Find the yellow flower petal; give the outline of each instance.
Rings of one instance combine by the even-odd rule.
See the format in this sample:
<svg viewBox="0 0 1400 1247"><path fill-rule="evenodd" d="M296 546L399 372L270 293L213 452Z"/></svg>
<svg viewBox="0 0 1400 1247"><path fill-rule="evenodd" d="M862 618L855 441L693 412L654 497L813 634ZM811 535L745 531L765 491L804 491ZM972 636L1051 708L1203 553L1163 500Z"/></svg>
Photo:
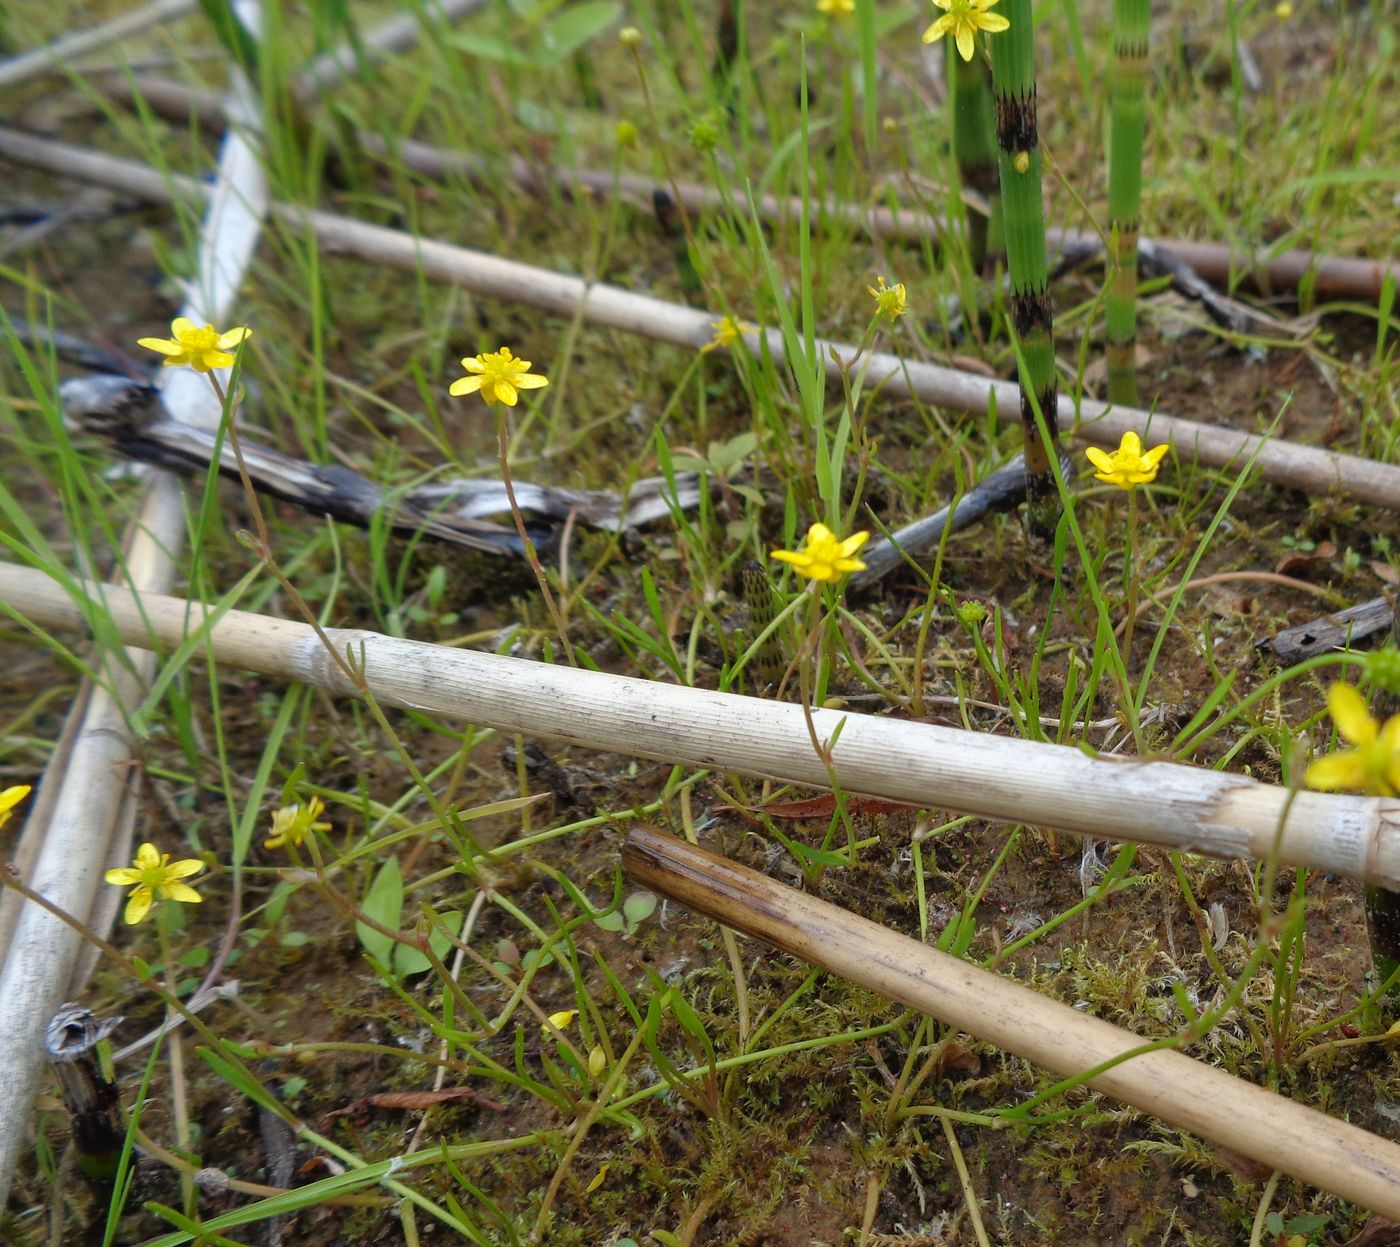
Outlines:
<svg viewBox="0 0 1400 1247"><path fill-rule="evenodd" d="M943 37L955 23L955 18L949 14L945 14L929 26L924 32L922 38L922 42L930 44Z"/></svg>
<svg viewBox="0 0 1400 1247"><path fill-rule="evenodd" d="M548 379L541 374L530 374L531 361L515 357L509 347L503 347L496 351L462 359L462 366L472 375L458 380L449 387L449 394L459 396L479 391L483 400L490 404L500 403L510 407L516 405L520 389L537 389L548 385Z"/></svg>
<svg viewBox="0 0 1400 1247"><path fill-rule="evenodd" d="M177 882L171 882L162 886L161 893L164 898L187 903L202 903L203 897L193 888L186 884Z"/></svg>
<svg viewBox="0 0 1400 1247"><path fill-rule="evenodd" d="M1379 731L1378 725L1370 714L1364 699L1356 688L1342 681L1337 681L1330 686L1328 696L1328 709L1340 735L1351 743L1358 745L1367 745L1376 739Z"/></svg>
<svg viewBox="0 0 1400 1247"><path fill-rule="evenodd" d="M1321 757L1310 763L1306 771L1305 782L1308 787L1324 791L1338 791L1362 788L1366 785L1366 773L1355 751Z"/></svg>
<svg viewBox="0 0 1400 1247"><path fill-rule="evenodd" d="M142 886L135 889L130 896L124 912L124 921L130 925L135 925L142 921L151 909L154 898L150 888Z"/></svg>
<svg viewBox="0 0 1400 1247"><path fill-rule="evenodd" d="M555 1028L562 1030L569 1026L577 1015L577 1010L562 1010L549 1015L548 1020Z"/></svg>
<svg viewBox="0 0 1400 1247"><path fill-rule="evenodd" d="M975 44L974 40L975 28L965 22L959 22L956 34L956 44L959 53L965 61L970 62L974 56Z"/></svg>
<svg viewBox="0 0 1400 1247"><path fill-rule="evenodd" d="M198 859L183 859L176 862L167 864L165 869L168 876L177 879L186 878L199 873L204 869L204 863Z"/></svg>
<svg viewBox="0 0 1400 1247"><path fill-rule="evenodd" d="M136 343L140 346L167 355L178 355L183 353L184 348L177 342L169 340L154 338L142 338Z"/></svg>

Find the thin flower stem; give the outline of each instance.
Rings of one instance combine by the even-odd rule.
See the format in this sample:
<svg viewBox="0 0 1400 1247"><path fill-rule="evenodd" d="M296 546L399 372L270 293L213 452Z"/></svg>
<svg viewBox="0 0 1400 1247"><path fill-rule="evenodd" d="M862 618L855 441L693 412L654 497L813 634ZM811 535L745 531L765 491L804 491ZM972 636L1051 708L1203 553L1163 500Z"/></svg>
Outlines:
<svg viewBox="0 0 1400 1247"><path fill-rule="evenodd" d="M534 574L569 665L577 666L565 623L549 586L545 570L538 558L534 544L528 536L522 513L516 498L509 467L509 443L508 416L505 408L499 404L493 404L496 408L497 436L499 466L511 513L527 559Z"/></svg>
<svg viewBox="0 0 1400 1247"><path fill-rule="evenodd" d="M1128 491L1128 540L1126 558L1127 599L1123 649L1123 663L1125 670L1131 669L1132 649L1137 608L1139 574L1136 555L1136 542L1138 519L1136 489Z"/></svg>

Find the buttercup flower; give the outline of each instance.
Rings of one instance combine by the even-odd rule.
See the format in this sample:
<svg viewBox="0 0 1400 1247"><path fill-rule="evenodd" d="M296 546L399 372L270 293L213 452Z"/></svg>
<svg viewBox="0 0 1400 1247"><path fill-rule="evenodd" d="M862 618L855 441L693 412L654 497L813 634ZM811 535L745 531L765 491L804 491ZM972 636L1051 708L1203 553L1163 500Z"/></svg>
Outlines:
<svg viewBox="0 0 1400 1247"><path fill-rule="evenodd" d="M867 542L870 534L866 531L858 532L843 540L837 538L835 534L822 523L815 523L809 529L804 546L797 551L777 550L771 552L772 558L791 564L800 575L810 579L826 582L834 582L849 573L864 570L867 565L852 556Z"/></svg>
<svg viewBox="0 0 1400 1247"><path fill-rule="evenodd" d="M1144 454L1139 436L1130 430L1123 435L1119 448L1111 454L1093 446L1086 450L1086 456L1097 470L1095 474L1098 480L1129 490L1140 484L1149 483L1156 478L1160 462L1170 449L1166 444L1155 447Z"/></svg>
<svg viewBox="0 0 1400 1247"><path fill-rule="evenodd" d="M549 1014L548 1021L551 1025L561 1031L568 1027L577 1015L577 1010L564 1010ZM546 1034L551 1034L549 1027L542 1027Z"/></svg>
<svg viewBox="0 0 1400 1247"><path fill-rule="evenodd" d="M105 875L106 883L118 886L135 886L129 896L124 914L125 923L137 924L146 917L155 900L172 900L188 903L200 903L203 899L194 888L180 881L204 870L204 864L196 859L186 859L172 863L168 854L160 854L151 843L143 843L138 849L133 866L108 870Z"/></svg>
<svg viewBox="0 0 1400 1247"><path fill-rule="evenodd" d="M1009 29L1009 21L1002 16L987 11L1000 0L932 0L935 4L946 12L925 30L922 37L923 42L931 43L952 32L959 53L965 61L970 61L974 55L975 35L978 30L994 33Z"/></svg>
<svg viewBox="0 0 1400 1247"><path fill-rule="evenodd" d="M721 320L710 323L714 332L711 341L700 347L701 354L717 349L728 349L747 332L755 330L756 326L736 320L734 317L726 315Z"/></svg>
<svg viewBox="0 0 1400 1247"><path fill-rule="evenodd" d="M8 822L15 808L28 796L32 789L29 785L10 786L0 792L0 829Z"/></svg>
<svg viewBox="0 0 1400 1247"><path fill-rule="evenodd" d="M904 314L907 308L907 292L903 282L887 288L883 274L876 278L878 288L867 286L867 292L875 299L877 315L882 315L891 320L897 319Z"/></svg>
<svg viewBox="0 0 1400 1247"><path fill-rule="evenodd" d="M318 821L325 808L323 801L318 797L312 795L306 803L284 806L274 812L272 818L272 835L264 841L264 847L272 850L290 845L299 845L310 833L329 831L332 825L326 821Z"/></svg>
<svg viewBox="0 0 1400 1247"><path fill-rule="evenodd" d="M1324 756L1313 761L1307 769L1305 781L1309 787L1329 791L1361 789L1371 796L1400 796L1400 715L1391 716L1382 727L1370 714L1365 701L1354 686L1336 681L1329 687L1328 709L1340 735L1357 748Z"/></svg>
<svg viewBox="0 0 1400 1247"><path fill-rule="evenodd" d="M500 350L462 359L461 363L470 375L457 380L448 388L452 396L463 396L479 391L484 401L489 404L501 403L507 406L516 406L519 390L543 388L549 383L545 376L528 372L533 363L514 356L508 346Z"/></svg>
<svg viewBox="0 0 1400 1247"><path fill-rule="evenodd" d="M232 350L252 335L252 329L242 326L220 333L208 322L201 327L185 317L178 317L172 323L172 339L144 338L138 340L138 345L164 355L162 366L189 366L202 373L232 366L235 360Z"/></svg>
<svg viewBox="0 0 1400 1247"><path fill-rule="evenodd" d="M817 0L817 10L822 13L830 15L842 15L855 13L855 0Z"/></svg>

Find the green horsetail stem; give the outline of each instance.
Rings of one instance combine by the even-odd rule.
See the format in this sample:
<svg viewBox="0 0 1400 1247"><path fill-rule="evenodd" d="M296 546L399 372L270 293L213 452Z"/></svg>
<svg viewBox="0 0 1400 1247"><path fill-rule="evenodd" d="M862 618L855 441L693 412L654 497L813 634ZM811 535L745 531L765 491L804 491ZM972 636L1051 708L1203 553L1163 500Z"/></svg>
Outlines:
<svg viewBox="0 0 1400 1247"><path fill-rule="evenodd" d="M986 211L966 211L969 257L974 268L980 270L989 252L995 255L1004 249L993 105L990 77L986 62L980 55L967 62L956 52L954 41L949 40L947 51L953 65L953 150L964 188L973 191L985 201Z"/></svg>
<svg viewBox="0 0 1400 1247"><path fill-rule="evenodd" d="M744 564L741 575L743 594L749 617L748 639L757 638L773 624L778 615L772 583L767 569L756 560L750 560ZM775 630L761 645L749 664L751 683L756 693L761 695L767 687L780 685L790 660L784 646L785 637L782 630Z"/></svg>
<svg viewBox="0 0 1400 1247"><path fill-rule="evenodd" d="M1115 63L1112 86L1109 162L1110 267L1106 301L1108 398L1111 403L1138 406L1138 392L1135 355L1137 266L1145 112L1145 84L1148 59L1150 0L1113 0Z"/></svg>
<svg viewBox="0 0 1400 1247"><path fill-rule="evenodd" d="M1378 887L1366 887L1365 892L1367 923L1373 963L1380 981L1391 981L1390 995L1392 1002L1400 996L1400 978L1393 977L1400 968L1400 893ZM1400 715L1400 690L1384 688L1377 695L1373 710L1379 721L1385 724L1393 715ZM1400 650L1400 602L1392 596L1392 603L1397 607L1392 618L1390 644Z"/></svg>
<svg viewBox="0 0 1400 1247"><path fill-rule="evenodd" d="M1057 387L1054 360L1052 304L1049 296L1044 212L1037 124L1034 54L1034 23L1031 0L1005 0L1001 11L1010 23L1009 30L990 36L995 117L1007 258L1012 291L1011 308L1014 331L1020 346L1021 413L1023 418L1029 530L1042 539L1052 537L1060 514L1055 448L1058 442Z"/></svg>

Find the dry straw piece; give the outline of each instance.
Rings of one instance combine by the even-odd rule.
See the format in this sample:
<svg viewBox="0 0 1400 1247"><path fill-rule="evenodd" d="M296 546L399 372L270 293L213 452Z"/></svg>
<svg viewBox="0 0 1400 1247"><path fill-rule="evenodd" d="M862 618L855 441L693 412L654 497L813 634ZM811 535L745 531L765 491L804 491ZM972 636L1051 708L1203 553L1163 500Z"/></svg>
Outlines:
<svg viewBox="0 0 1400 1247"><path fill-rule="evenodd" d="M844 791L1004 820L1230 858L1277 860L1400 890L1400 800L1285 790L1239 775L1161 761L1087 756L1075 748L843 711L819 710L812 713L818 739L835 742L833 772ZM366 688L381 702L517 733L556 738L595 749L828 787L828 770L813 748L801 706L397 639L360 629L327 629L336 653L362 665ZM361 692L308 625L229 609L213 618L209 607L97 584L89 587L127 644L175 647L206 616L212 652L217 661L355 697ZM36 570L0 564L0 598L9 609L47 627L85 628L93 603L75 601L61 585Z"/></svg>
<svg viewBox="0 0 1400 1247"><path fill-rule="evenodd" d="M1391 1218L1400 1217L1400 1145L1285 1099L1169 1048L1142 1052L1145 1041L1132 1033L867 920L674 837L645 827L630 832L623 851L624 868L639 883L741 932L760 939L980 1039L1066 1076L1077 1076L1131 1052L1139 1053L1088 1079L1089 1086L1177 1126Z"/></svg>
<svg viewBox="0 0 1400 1247"><path fill-rule="evenodd" d="M155 666L152 654L143 653L95 656L93 665L105 674L101 686L85 683L76 696L12 860L27 881L61 908L103 931L111 924L120 895L99 885L105 867L127 864L135 808L130 794L130 710L139 704ZM0 897L0 1207L4 1206L43 1061L43 1034L58 1004L87 977L94 955L58 920L7 892ZM257 244L268 198L260 150L261 105L255 89L238 70L231 68L229 97L219 107L229 123L214 184L203 189L207 209L200 239L197 273L181 313L198 322L227 323ZM186 532L183 486L167 473L155 473L118 559L126 582L146 593L165 591L172 584ZM0 64L0 84L12 83L138 30L143 22L171 20L195 5L193 0L164 0L156 5ZM420 13L395 17L365 34L361 50L373 57L404 49L418 39L430 19L455 20L480 8L484 0L429 0ZM161 373L164 407L174 418L202 427L216 427L222 410L205 378L184 368ZM359 64L349 46L331 50L309 65L304 78L308 92L327 88ZM236 0L237 17L251 30L259 28L258 0Z"/></svg>
<svg viewBox="0 0 1400 1247"><path fill-rule="evenodd" d="M461 286L478 294L532 307L564 317L580 315L586 322L697 350L711 339L718 314L669 303L625 290L331 214L275 203L271 213L300 230L311 229L326 252L355 255L374 263ZM1072 398L1060 397L1060 419L1078 440L1115 449L1128 430L1155 444L1170 443L1179 455L1211 467L1240 469L1252 458L1262 479L1319 495L1333 492L1382 507L1400 507L1400 466L1132 408L1114 408L1085 398L1076 412ZM0 156L160 202L208 193L195 179L162 173L138 163L0 128ZM966 411L984 412L992 395L1002 411L1018 410L1019 394L1016 384L877 352L864 360L866 386ZM818 339L815 345L830 377L858 364L855 346ZM782 357L781 333L770 329L766 344L776 359ZM749 334L749 347L757 346L757 334Z"/></svg>
<svg viewBox="0 0 1400 1247"><path fill-rule="evenodd" d="M1400 262L1325 255L1303 250L1245 252L1223 244L1174 238L1142 237L1138 244L1188 264L1197 276L1222 286L1238 279L1268 294L1295 290L1308 279L1315 298L1379 299L1387 276L1400 284ZM687 181L660 183L654 178L597 169L552 169L515 155L507 162L511 178L531 193L543 193L553 185L568 195L582 188L602 197L616 192L639 208L654 210L656 192L674 193L690 212L727 211L746 200L742 188L721 189ZM169 79L139 75L105 81L101 87L113 100L140 101L161 116L178 124L197 119L211 127L222 123L222 105L216 94ZM864 231L872 236L920 243L938 237L947 230L943 218L918 210L866 205L824 198L813 205L813 220ZM407 139L390 144L373 131L359 131L355 139L363 150L433 178L461 177L484 184L497 176L491 163L480 157ZM1049 228L1046 236L1051 249L1083 254L1103 247L1097 232ZM800 199L767 193L756 198L755 209L765 222L797 221L801 213Z"/></svg>

